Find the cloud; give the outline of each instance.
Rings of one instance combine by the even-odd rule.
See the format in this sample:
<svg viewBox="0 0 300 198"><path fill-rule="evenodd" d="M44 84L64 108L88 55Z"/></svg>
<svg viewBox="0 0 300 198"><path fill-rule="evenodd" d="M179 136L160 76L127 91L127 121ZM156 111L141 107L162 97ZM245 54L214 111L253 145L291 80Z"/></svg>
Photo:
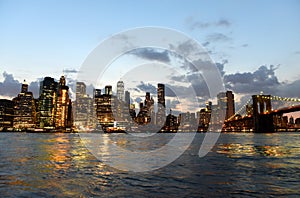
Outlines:
<svg viewBox="0 0 300 198"><path fill-rule="evenodd" d="M152 85L153 84L147 83L147 84L142 81L141 81L139 85L137 85L137 89L138 87L139 91L146 92L150 92L151 94L155 94L157 93L157 89L156 86Z"/></svg>
<svg viewBox="0 0 300 198"><path fill-rule="evenodd" d="M276 75L275 74L275 70L278 68L271 65L268 69L268 67L264 65L259 67L256 71L252 72L236 73L234 74L224 75L224 81L226 88L233 90L236 93L258 93L262 91L266 93L274 93L280 84Z"/></svg>
<svg viewBox="0 0 300 198"><path fill-rule="evenodd" d="M299 55L300 55L300 51L295 51L294 54Z"/></svg>
<svg viewBox="0 0 300 198"><path fill-rule="evenodd" d="M167 50L158 50L150 48L139 48L141 49L136 49L130 52L130 54L132 54L138 57L148 60L166 62L164 63L169 63L170 61L170 59L169 54Z"/></svg>
<svg viewBox="0 0 300 198"><path fill-rule="evenodd" d="M0 96L4 98L9 98L11 99L15 97L20 93L21 89L21 85L22 83L15 79L13 75L6 72L3 72L3 78L4 78L3 82L0 82ZM40 78L35 81L30 82L28 87L28 91L32 92L35 99L39 97L40 83L44 78ZM75 79L67 78L67 84L69 87L69 91L71 99L75 99L75 93L74 95L76 88L76 83ZM91 94L93 93L93 86L88 84L87 88L87 92Z"/></svg>
<svg viewBox="0 0 300 198"><path fill-rule="evenodd" d="M207 40L210 42L227 42L232 40L233 39L229 37L222 33L213 33L207 36Z"/></svg>
<svg viewBox="0 0 300 198"><path fill-rule="evenodd" d="M2 73L4 79L3 82L0 82L0 95L3 96L10 97L14 97L19 93L20 93L21 88L21 84L18 80L14 79L13 75L8 73L4 71L3 74Z"/></svg>
<svg viewBox="0 0 300 198"><path fill-rule="evenodd" d="M64 69L63 72L67 74L68 73L77 73L79 72L75 69Z"/></svg>
<svg viewBox="0 0 300 198"><path fill-rule="evenodd" d="M201 44L204 45L202 46L206 47L211 43L207 41Z"/></svg>
<svg viewBox="0 0 300 198"><path fill-rule="evenodd" d="M240 46L243 47L245 48L249 46L248 44L244 44Z"/></svg>
<svg viewBox="0 0 300 198"><path fill-rule="evenodd" d="M229 20L225 19L220 19L216 21L206 22L199 20L195 19L194 17L190 16L185 20L185 24L190 30L203 29L204 29L212 27L223 27L227 28L231 26L232 24Z"/></svg>

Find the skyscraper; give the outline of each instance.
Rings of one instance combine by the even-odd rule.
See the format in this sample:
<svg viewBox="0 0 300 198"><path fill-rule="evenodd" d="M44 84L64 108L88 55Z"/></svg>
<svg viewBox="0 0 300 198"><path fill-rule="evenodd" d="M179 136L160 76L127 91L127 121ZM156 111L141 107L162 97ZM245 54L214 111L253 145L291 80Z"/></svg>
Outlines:
<svg viewBox="0 0 300 198"><path fill-rule="evenodd" d="M86 86L84 82L77 82L76 85L76 99L74 111L74 124L77 129L81 131L84 131L95 128L96 123L94 122L96 121L95 116L95 109L93 99L86 94ZM94 98L95 96L96 95L101 94L101 90L94 90Z"/></svg>
<svg viewBox="0 0 300 198"><path fill-rule="evenodd" d="M77 98L81 97L85 97L83 96L86 95L86 86L84 82L76 82L76 98L79 97Z"/></svg>
<svg viewBox="0 0 300 198"><path fill-rule="evenodd" d="M70 87L66 86L66 81L64 76L61 76L58 86L57 97L56 115L55 126L57 128L61 128L65 129L66 127L70 127L69 124L68 120L70 121L71 118L69 117L71 116L70 111L71 111L70 106L70 100L68 90L69 92L69 88Z"/></svg>
<svg viewBox="0 0 300 198"><path fill-rule="evenodd" d="M226 119L225 120L229 118L235 114L234 93L233 95L232 91L228 91L226 92L222 92L217 95L219 114L219 122L223 122L224 120L222 119Z"/></svg>
<svg viewBox="0 0 300 198"><path fill-rule="evenodd" d="M4 129L13 127L14 111L14 106L15 106L13 101L5 99L0 99L0 131Z"/></svg>
<svg viewBox="0 0 300 198"><path fill-rule="evenodd" d="M226 119L228 119L235 114L235 108L234 93L233 95L232 91L227 91L226 94L227 102L227 106Z"/></svg>
<svg viewBox="0 0 300 198"><path fill-rule="evenodd" d="M54 79L50 77L45 77L43 81L40 82L40 93L38 107L38 126L41 128L54 128L55 124L56 107L57 101L57 89L58 83L54 81Z"/></svg>
<svg viewBox="0 0 300 198"><path fill-rule="evenodd" d="M122 81L118 81L117 84L117 99L121 101L124 101L124 82Z"/></svg>
<svg viewBox="0 0 300 198"><path fill-rule="evenodd" d="M130 92L129 91L125 91L125 104L129 106L128 107L130 106Z"/></svg>
<svg viewBox="0 0 300 198"><path fill-rule="evenodd" d="M157 90L158 100L158 104L161 104L164 108L165 106L165 85L160 83L159 82Z"/></svg>
<svg viewBox="0 0 300 198"><path fill-rule="evenodd" d="M35 128L36 122L36 113L35 100L34 100L32 92L28 92L28 85L24 80L23 84L21 86L21 91L16 98L13 99L14 105L14 122L13 127L18 130L25 130L31 128L31 129Z"/></svg>
<svg viewBox="0 0 300 198"><path fill-rule="evenodd" d="M158 106L156 118L156 122L155 123L160 126L163 126L165 123L166 118L165 105L165 85L160 83L158 85L157 92L158 102Z"/></svg>

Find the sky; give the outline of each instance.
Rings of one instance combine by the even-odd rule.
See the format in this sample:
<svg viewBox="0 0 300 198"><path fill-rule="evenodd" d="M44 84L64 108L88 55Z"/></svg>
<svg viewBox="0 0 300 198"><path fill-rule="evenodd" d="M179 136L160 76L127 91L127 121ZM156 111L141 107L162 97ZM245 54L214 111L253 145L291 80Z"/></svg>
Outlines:
<svg viewBox="0 0 300 198"><path fill-rule="evenodd" d="M32 90L37 89L38 81L45 76L50 76L58 79L64 73L73 81L82 64L91 51L105 39L119 32L137 27L152 26L171 28L179 31L198 41L209 53L211 58L218 65L227 88L233 90L242 100L242 96L262 91L273 94L280 94L286 97L300 97L300 72L299 68L300 56L300 2L296 0L280 0L276 1L264 0L239 1L235 0L219 1L183 0L98 0L85 1L81 0L46 0L42 1L34 0L0 0L0 96L5 97L11 97L19 91L19 85L14 85L26 79L30 84ZM140 54L139 59L146 56Z"/></svg>

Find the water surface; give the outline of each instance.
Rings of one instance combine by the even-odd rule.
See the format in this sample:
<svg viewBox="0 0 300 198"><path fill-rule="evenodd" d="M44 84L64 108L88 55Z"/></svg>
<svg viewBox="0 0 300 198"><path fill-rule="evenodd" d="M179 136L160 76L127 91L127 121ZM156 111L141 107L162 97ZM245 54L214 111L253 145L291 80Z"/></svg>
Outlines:
<svg viewBox="0 0 300 198"><path fill-rule="evenodd" d="M198 158L198 153L204 134L197 134L191 146L179 159L167 166L157 170L143 173L124 172L107 166L92 155L83 144L78 134L68 134L58 133L54 134L16 133L7 133L1 132L0 137L0 197L14 197L18 196L29 197L118 197L198 197L204 196L227 197L255 196L259 197L272 196L300 196L300 133L249 134L243 133L234 133L222 134L212 151L202 158ZM159 134L154 137L157 144L153 145L153 149L157 149L157 145L162 145L172 138L173 134ZM114 136L99 134L122 146L123 142L117 141L126 139L126 134L119 134Z"/></svg>

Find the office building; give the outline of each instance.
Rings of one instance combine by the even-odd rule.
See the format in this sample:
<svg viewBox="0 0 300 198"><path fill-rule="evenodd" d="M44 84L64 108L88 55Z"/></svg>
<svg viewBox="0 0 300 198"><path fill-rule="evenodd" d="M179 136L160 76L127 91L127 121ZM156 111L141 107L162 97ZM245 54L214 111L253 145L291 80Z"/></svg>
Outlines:
<svg viewBox="0 0 300 198"><path fill-rule="evenodd" d="M57 105L57 88L58 84L59 83L55 82L54 78L49 77L45 77L43 81L40 82L40 90L38 108L37 119L38 117L38 127L41 128L48 128L50 129L55 127L56 103Z"/></svg>
<svg viewBox="0 0 300 198"><path fill-rule="evenodd" d="M0 99L0 131L4 130L8 128L12 128L13 127L14 111L14 102L10 100L4 99Z"/></svg>
<svg viewBox="0 0 300 198"><path fill-rule="evenodd" d="M124 101L124 82L122 81L118 81L117 84L117 99L121 101Z"/></svg>
<svg viewBox="0 0 300 198"><path fill-rule="evenodd" d="M21 91L18 95L18 96L13 99L14 105L14 114L13 125L14 129L19 130L25 130L34 129L36 126L36 111L35 100L33 96L32 92L28 92L28 85L24 80L23 84L21 86Z"/></svg>
<svg viewBox="0 0 300 198"><path fill-rule="evenodd" d="M165 105L165 85L160 83L159 82L157 90L158 104L156 116L156 121L155 123L159 126L164 126L166 118Z"/></svg>
<svg viewBox="0 0 300 198"><path fill-rule="evenodd" d="M58 129L58 128L62 128L63 129L71 127L70 125L72 122L72 108L71 101L69 97L69 88L70 87L66 86L66 81L64 76L61 76L58 86L57 96L56 115L55 127Z"/></svg>

